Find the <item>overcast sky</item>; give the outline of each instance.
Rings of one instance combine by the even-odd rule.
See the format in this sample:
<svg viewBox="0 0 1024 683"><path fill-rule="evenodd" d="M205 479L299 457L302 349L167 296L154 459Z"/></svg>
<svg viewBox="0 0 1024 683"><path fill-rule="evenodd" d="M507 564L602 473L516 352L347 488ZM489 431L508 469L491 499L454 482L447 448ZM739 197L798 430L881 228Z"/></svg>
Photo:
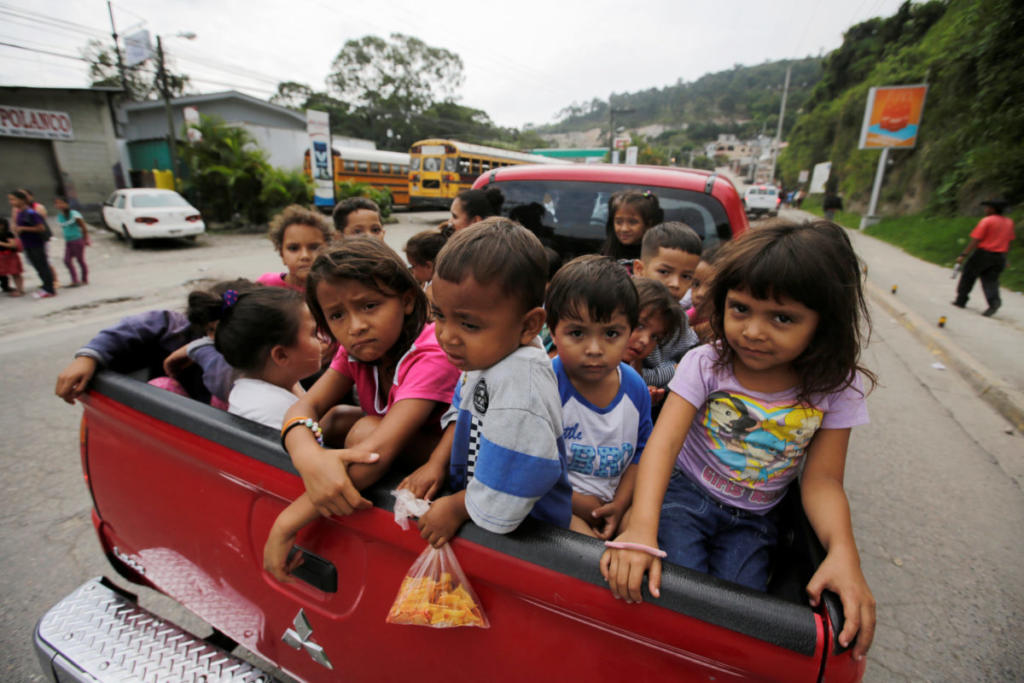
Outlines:
<svg viewBox="0 0 1024 683"><path fill-rule="evenodd" d="M549 123L571 102L695 80L706 73L767 61L826 53L840 46L845 29L872 16L892 16L902 0L780 0L776 2L659 0L637 3L591 0L584 2L521 0L506 3L322 0L120 0L112 5L118 31L121 36L141 28L164 35L166 52L175 59L178 70L190 75L197 93L236 89L267 99L281 80L294 80L322 90L331 63L346 40L372 34L406 33L459 54L465 65L465 81L457 97L462 104L485 110L496 123L507 126ZM77 56L90 37L110 40L110 23L105 0L0 0L0 85L87 87L85 62L40 52ZM196 32L196 40L170 37L180 32Z"/></svg>

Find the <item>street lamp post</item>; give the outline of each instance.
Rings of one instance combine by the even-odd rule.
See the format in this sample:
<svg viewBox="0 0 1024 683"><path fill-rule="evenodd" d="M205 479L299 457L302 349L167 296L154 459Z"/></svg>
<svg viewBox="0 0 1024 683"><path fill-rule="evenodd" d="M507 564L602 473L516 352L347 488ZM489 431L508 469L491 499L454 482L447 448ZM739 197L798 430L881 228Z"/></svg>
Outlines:
<svg viewBox="0 0 1024 683"><path fill-rule="evenodd" d="M628 108L613 108L611 100L609 97L609 162L612 159L614 147L614 134L615 136L614 120L615 114L622 114L633 113L636 109Z"/></svg>
<svg viewBox="0 0 1024 683"><path fill-rule="evenodd" d="M176 134L174 128L169 84L165 61L165 54L163 49L161 36L157 34L158 76L167 119L168 133L167 139L169 151L172 179L178 176L178 168L176 146ZM180 32L175 36L192 40L197 36L194 32Z"/></svg>

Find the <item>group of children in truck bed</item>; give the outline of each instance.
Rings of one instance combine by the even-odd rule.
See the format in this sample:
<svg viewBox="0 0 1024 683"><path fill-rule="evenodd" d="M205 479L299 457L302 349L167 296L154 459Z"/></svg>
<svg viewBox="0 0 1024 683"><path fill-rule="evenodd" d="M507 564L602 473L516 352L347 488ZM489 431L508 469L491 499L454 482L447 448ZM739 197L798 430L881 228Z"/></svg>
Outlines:
<svg viewBox="0 0 1024 683"><path fill-rule="evenodd" d="M346 200L334 210L335 229L317 212L291 206L274 219L269 234L287 270L190 294L188 315L162 310L126 319L88 343L58 378L56 394L72 403L100 365L126 372L153 366L162 387L222 405L232 412L280 430L282 444L302 478L306 492L279 515L265 545L265 568L283 581L294 567L287 559L298 530L320 515L346 515L371 506L361 493L399 460L409 473L399 486L433 502L418 522L423 538L437 547L451 540L466 520L494 533L509 533L528 516L604 540L600 569L616 598L639 603L644 583L658 597L662 558L754 589L765 590L778 534L775 506L798 475L804 511L828 554L806 588L814 605L825 588L839 593L847 619L839 640L863 657L874 635L874 601L861 571L843 481L850 428L868 422L864 394L876 379L858 360L867 320L858 260L843 229L827 221L759 227L712 251L688 225L663 221L655 194L628 190L611 197L605 253L576 257L549 276L554 256L533 233L505 217L472 215L468 208L489 204L475 189L456 198L452 213L458 225L415 235L405 248L410 266L384 242L380 213L369 199Z"/></svg>

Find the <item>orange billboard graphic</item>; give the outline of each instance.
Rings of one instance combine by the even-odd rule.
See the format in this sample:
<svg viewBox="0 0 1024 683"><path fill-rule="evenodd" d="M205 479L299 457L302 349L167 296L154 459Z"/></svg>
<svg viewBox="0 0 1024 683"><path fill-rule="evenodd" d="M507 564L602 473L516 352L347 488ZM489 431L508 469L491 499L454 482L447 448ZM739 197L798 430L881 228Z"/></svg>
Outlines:
<svg viewBox="0 0 1024 683"><path fill-rule="evenodd" d="M897 148L911 148L915 147L924 106L928 86L923 84L901 86L875 87L870 89L859 144L860 149Z"/></svg>

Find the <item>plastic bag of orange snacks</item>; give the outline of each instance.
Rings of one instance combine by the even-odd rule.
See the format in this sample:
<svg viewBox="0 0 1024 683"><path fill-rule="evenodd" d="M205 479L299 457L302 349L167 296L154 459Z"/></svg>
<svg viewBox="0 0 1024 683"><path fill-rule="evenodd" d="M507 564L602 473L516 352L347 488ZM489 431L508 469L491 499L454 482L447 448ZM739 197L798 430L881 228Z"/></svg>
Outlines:
<svg viewBox="0 0 1024 683"><path fill-rule="evenodd" d="M397 596L386 619L386 623L418 625L439 628L470 626L489 628L489 623L475 594L458 563L450 545L446 543L438 550L429 545L417 559L403 580Z"/></svg>

